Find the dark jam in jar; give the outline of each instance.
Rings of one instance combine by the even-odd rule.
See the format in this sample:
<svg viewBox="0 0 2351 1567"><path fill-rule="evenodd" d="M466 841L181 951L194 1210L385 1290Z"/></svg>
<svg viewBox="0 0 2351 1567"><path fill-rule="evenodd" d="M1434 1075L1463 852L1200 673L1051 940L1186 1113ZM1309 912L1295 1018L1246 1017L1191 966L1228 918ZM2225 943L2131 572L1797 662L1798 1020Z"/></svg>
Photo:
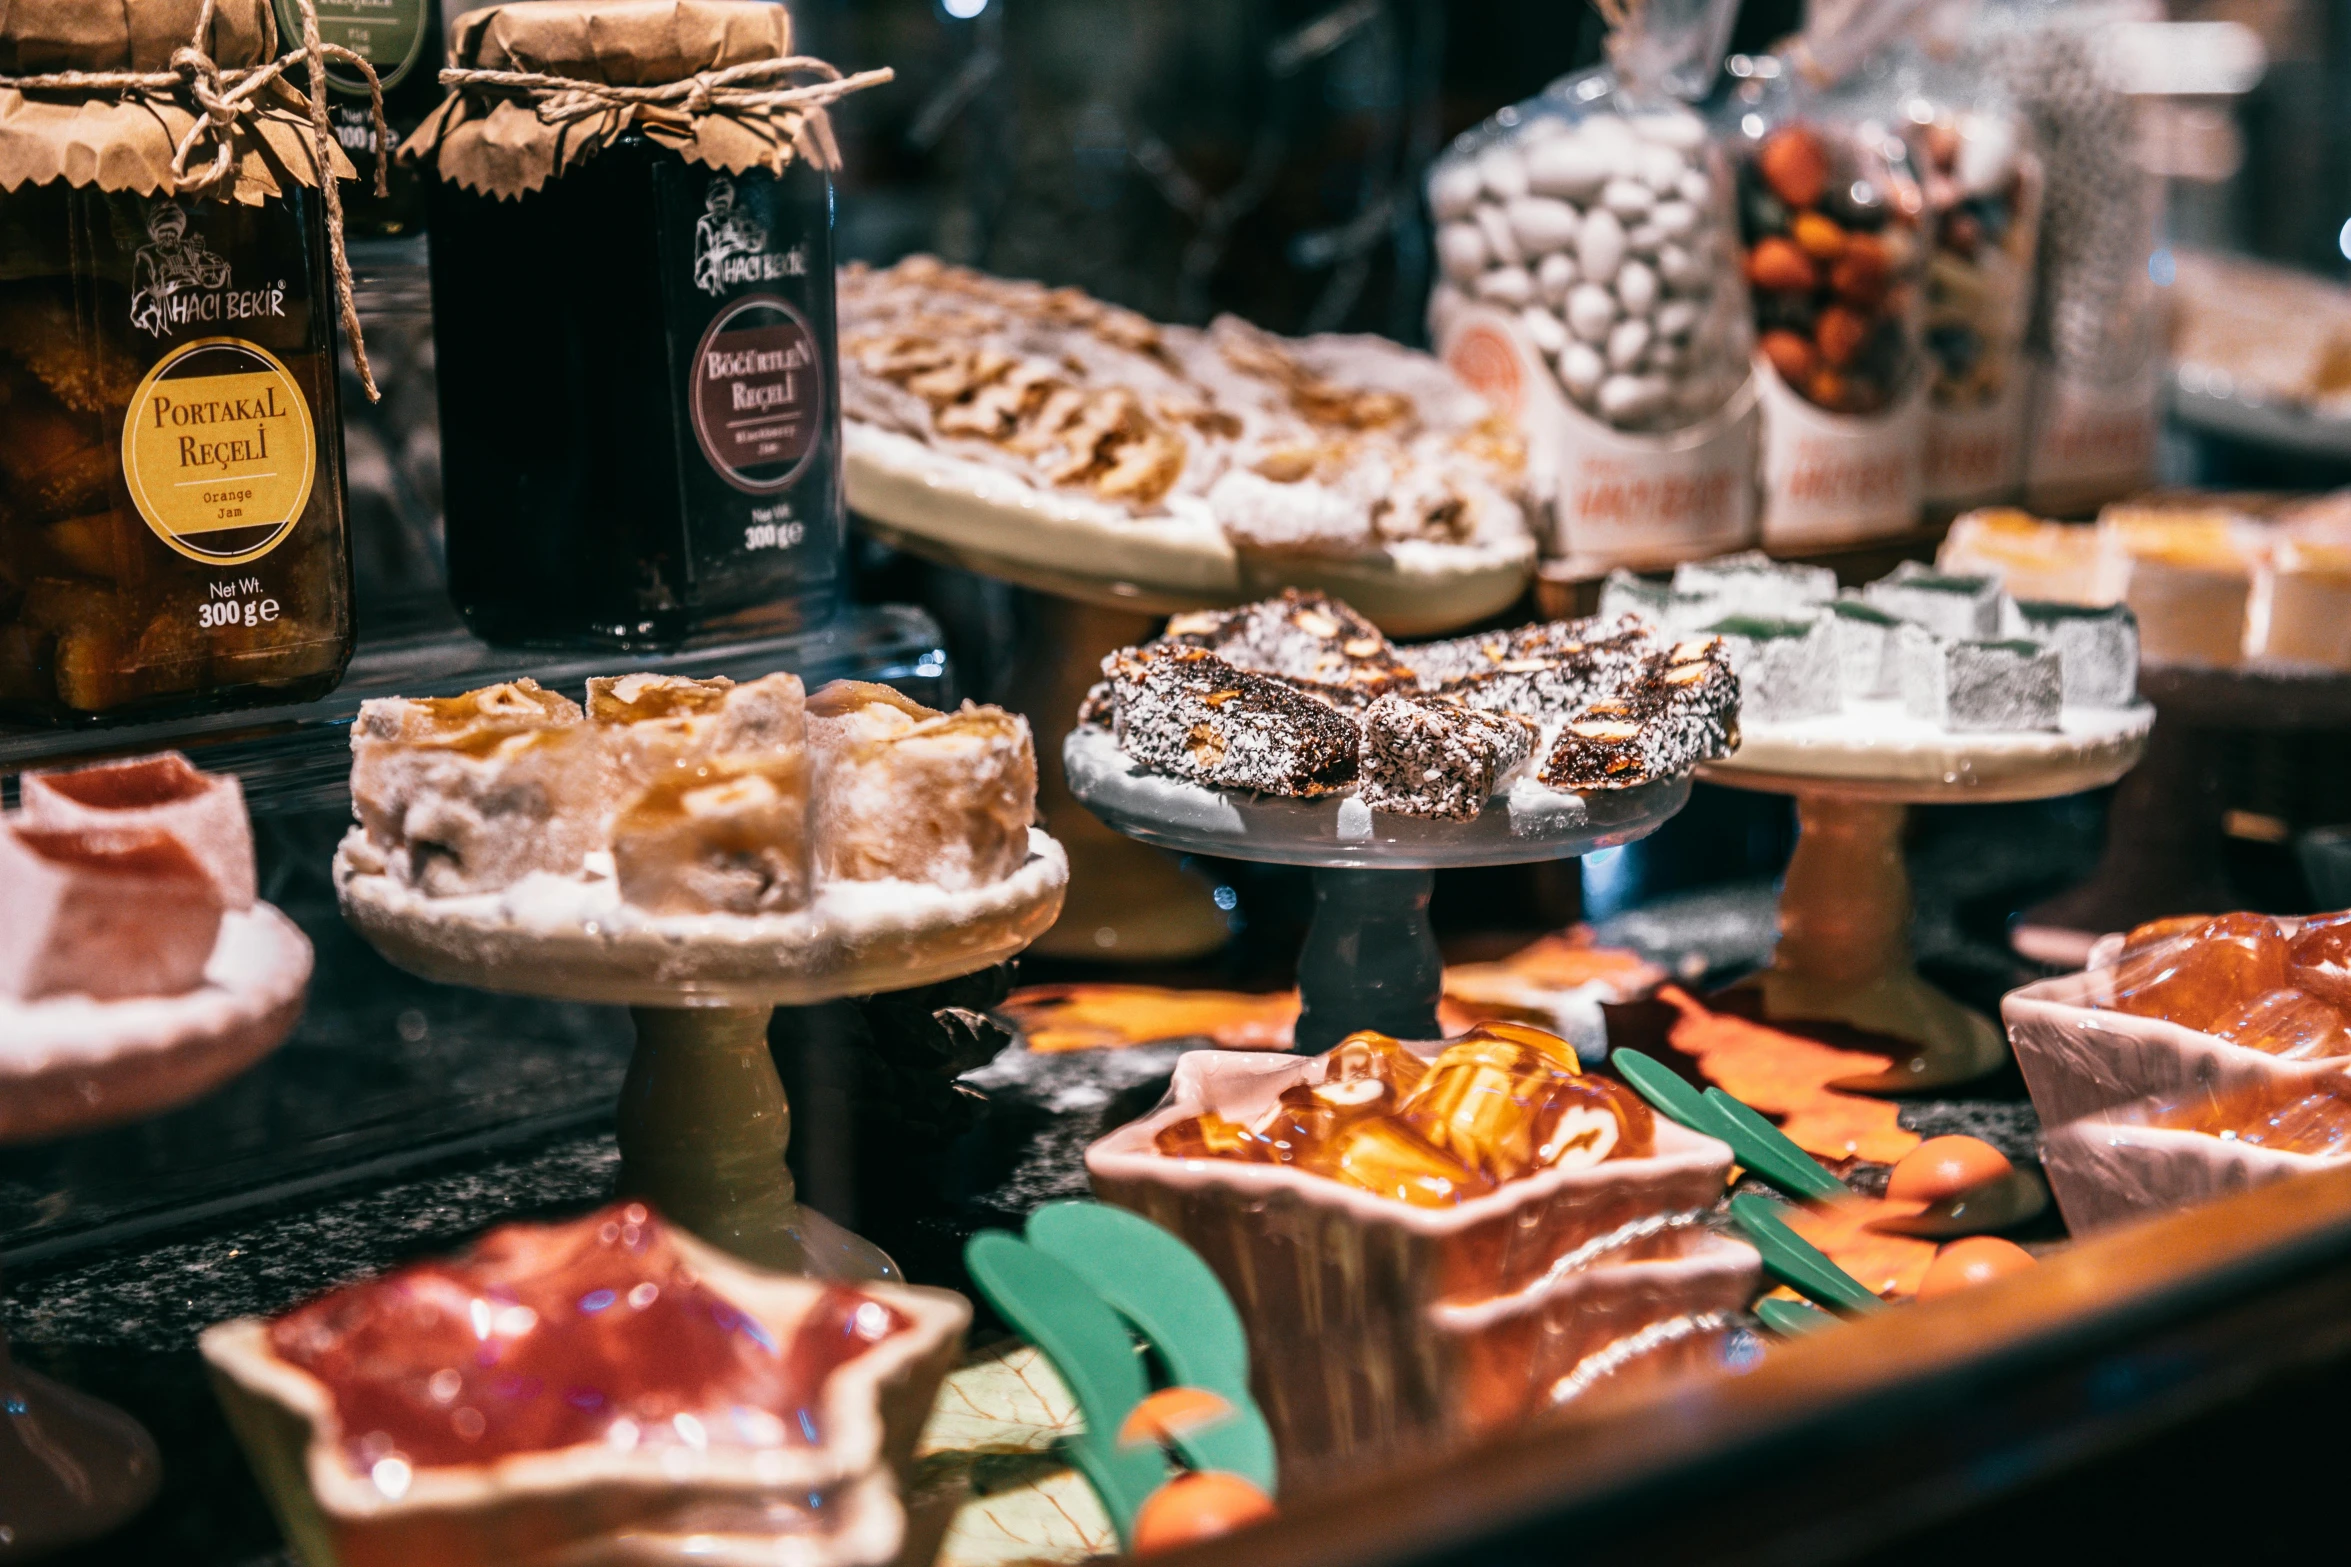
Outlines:
<svg viewBox="0 0 2351 1567"><path fill-rule="evenodd" d="M108 192L57 181L0 193L0 720L61 723L306 700L334 687L352 651L351 580L332 331L333 295L317 193L288 180L281 195L255 204Z"/></svg>
<svg viewBox="0 0 2351 1567"><path fill-rule="evenodd" d="M504 200L435 181L429 213L451 592L470 627L492 642L669 646L709 635L790 630L830 615L844 545L829 177L803 159L784 171L730 174L688 161L632 132L535 192Z"/></svg>

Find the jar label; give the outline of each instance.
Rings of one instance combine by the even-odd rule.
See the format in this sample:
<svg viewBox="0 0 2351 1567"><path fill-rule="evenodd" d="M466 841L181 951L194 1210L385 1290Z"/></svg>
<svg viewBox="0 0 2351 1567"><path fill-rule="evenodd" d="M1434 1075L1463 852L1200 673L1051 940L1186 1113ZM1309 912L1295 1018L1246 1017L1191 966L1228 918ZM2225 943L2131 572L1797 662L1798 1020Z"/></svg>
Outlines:
<svg viewBox="0 0 2351 1567"><path fill-rule="evenodd" d="M314 0L321 42L342 46L365 59L375 70L381 86L386 92L402 81L419 62L428 30L428 8L439 0ZM302 24L298 6L291 0L278 0L277 6L282 48L299 48ZM356 73L330 64L327 74L331 88L356 95L367 95L366 80Z"/></svg>
<svg viewBox="0 0 2351 1567"><path fill-rule="evenodd" d="M282 543L308 507L315 472L316 442L311 410L303 390L283 363L260 345L232 337L214 337L178 346L147 373L131 400L123 431L122 463L126 486L141 516L157 537L182 557L226 567L257 560Z"/></svg>
<svg viewBox="0 0 2351 1567"><path fill-rule="evenodd" d="M805 316L777 296L762 294L742 298L716 317L703 334L691 364L693 425L703 455L719 476L736 489L755 494L780 490L795 482L815 450L823 427L823 386L817 363L814 335Z"/></svg>

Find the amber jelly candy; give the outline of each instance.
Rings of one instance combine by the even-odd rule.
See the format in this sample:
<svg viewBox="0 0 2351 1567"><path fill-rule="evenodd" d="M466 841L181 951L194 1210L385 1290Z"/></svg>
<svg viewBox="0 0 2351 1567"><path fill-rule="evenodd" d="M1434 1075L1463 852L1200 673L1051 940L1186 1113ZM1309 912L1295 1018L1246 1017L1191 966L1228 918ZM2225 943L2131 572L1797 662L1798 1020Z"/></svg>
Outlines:
<svg viewBox="0 0 2351 1567"><path fill-rule="evenodd" d="M2310 1059L2351 1054L2351 1026L2339 1010L2298 989L2282 988L2261 994L2213 1023L2209 1031L2221 1039L2288 1059Z"/></svg>
<svg viewBox="0 0 2351 1567"><path fill-rule="evenodd" d="M2351 1009L2351 923L2342 922L2338 916L2307 922L2289 947L2286 982L2330 1006Z"/></svg>
<svg viewBox="0 0 2351 1567"><path fill-rule="evenodd" d="M2275 921L2256 913L2232 913L2211 919L2190 932L2124 963L2116 977L2116 1001L2121 1010L2203 1030L2262 994L2287 986L2287 942Z"/></svg>
<svg viewBox="0 0 2351 1567"><path fill-rule="evenodd" d="M1397 1122L1381 1117L1357 1123L1342 1138L1331 1169L1334 1178L1362 1190L1424 1208L1449 1207L1493 1191L1495 1182Z"/></svg>
<svg viewBox="0 0 2351 1567"><path fill-rule="evenodd" d="M1174 1158L1219 1158L1266 1162L1268 1155L1248 1127L1210 1112L1163 1127L1155 1136L1154 1143L1158 1153Z"/></svg>

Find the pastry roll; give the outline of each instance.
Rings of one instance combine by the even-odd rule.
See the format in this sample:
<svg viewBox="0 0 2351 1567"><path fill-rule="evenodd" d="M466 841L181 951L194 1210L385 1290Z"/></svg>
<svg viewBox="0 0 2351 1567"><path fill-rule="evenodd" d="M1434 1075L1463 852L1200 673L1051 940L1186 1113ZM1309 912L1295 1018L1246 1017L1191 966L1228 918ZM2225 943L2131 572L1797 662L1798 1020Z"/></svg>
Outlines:
<svg viewBox="0 0 2351 1567"><path fill-rule="evenodd" d="M601 726L585 725L577 705L524 680L443 699L386 699L364 703L353 731L352 791L355 814L387 874L434 897L498 891L535 872L577 875L588 852L602 849L618 803L612 755Z"/></svg>
<svg viewBox="0 0 2351 1567"><path fill-rule="evenodd" d="M675 769L638 796L614 821L611 843L620 894L625 902L658 913L726 913L747 915L787 911L805 905L809 890L809 767L806 749L798 744L761 753L729 753Z"/></svg>
<svg viewBox="0 0 2351 1567"><path fill-rule="evenodd" d="M843 681L822 688L807 700L808 728L815 773L813 816L816 872L820 880L908 880L964 891L1001 880L1025 862L1038 773L1027 720L995 707L965 706L953 713L939 713L879 684Z"/></svg>

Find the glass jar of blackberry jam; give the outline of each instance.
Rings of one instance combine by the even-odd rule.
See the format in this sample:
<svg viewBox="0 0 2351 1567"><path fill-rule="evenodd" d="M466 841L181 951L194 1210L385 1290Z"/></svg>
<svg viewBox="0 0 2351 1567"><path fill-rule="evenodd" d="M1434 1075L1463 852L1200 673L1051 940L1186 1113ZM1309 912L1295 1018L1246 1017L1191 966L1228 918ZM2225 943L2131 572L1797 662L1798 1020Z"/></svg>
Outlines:
<svg viewBox="0 0 2351 1567"><path fill-rule="evenodd" d="M434 177L428 204L451 593L471 629L491 642L664 647L715 637L791 630L826 618L836 604L844 537L828 132L818 111L777 114L706 100L640 111L612 105L568 117L507 82L459 83L408 145ZM773 4L632 5L603 11L591 35L585 6L542 3L473 12L459 22L451 55L459 70L561 77L592 86L643 88L790 54L789 13ZM693 29L670 18L679 9L696 13Z"/></svg>

